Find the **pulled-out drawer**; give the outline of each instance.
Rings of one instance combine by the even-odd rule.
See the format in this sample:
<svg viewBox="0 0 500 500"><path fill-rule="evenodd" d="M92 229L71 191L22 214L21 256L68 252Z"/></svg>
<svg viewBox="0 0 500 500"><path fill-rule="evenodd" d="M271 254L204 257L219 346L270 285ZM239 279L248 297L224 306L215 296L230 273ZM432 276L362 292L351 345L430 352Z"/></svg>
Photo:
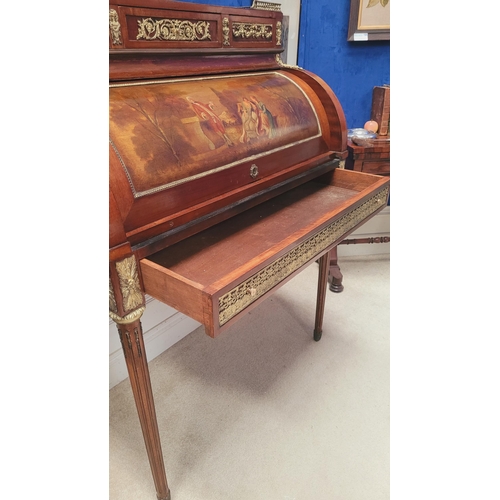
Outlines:
<svg viewBox="0 0 500 500"><path fill-rule="evenodd" d="M169 247L140 261L145 292L205 325L206 333L214 337L263 300L306 266L330 250L357 227L386 206L389 193L389 178L338 169L332 173L328 184L316 181L306 183Z"/></svg>

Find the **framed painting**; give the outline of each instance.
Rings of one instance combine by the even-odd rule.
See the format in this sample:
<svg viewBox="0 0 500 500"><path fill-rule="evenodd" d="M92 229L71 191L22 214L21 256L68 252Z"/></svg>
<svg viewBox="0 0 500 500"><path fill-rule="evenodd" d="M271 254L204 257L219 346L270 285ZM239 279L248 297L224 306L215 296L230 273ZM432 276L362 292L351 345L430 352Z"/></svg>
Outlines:
<svg viewBox="0 0 500 500"><path fill-rule="evenodd" d="M348 33L348 41L390 40L390 0L351 0Z"/></svg>

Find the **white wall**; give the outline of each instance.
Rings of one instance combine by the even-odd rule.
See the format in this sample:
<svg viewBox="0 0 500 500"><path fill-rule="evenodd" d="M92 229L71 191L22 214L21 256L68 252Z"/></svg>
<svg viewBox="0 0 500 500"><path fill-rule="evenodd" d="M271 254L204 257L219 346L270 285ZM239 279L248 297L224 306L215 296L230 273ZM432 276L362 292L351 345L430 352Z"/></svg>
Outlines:
<svg viewBox="0 0 500 500"><path fill-rule="evenodd" d="M289 30L288 35L287 56L285 61L283 58L283 62L293 65L297 64L298 43L300 11L300 0L281 0L274 3L281 3L281 10L284 16L289 16Z"/></svg>
<svg viewBox="0 0 500 500"><path fill-rule="evenodd" d="M146 295L146 309L141 319L148 362L153 359L198 327L199 323L151 297ZM109 323L109 388L113 387L128 377L127 369L116 326L110 318Z"/></svg>

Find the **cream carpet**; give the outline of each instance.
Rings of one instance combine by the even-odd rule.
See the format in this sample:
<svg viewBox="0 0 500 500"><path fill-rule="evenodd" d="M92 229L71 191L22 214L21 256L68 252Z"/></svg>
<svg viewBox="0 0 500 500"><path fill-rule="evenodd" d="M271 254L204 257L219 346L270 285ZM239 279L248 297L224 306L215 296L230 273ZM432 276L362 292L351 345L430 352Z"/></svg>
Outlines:
<svg viewBox="0 0 500 500"><path fill-rule="evenodd" d="M150 371L168 481L173 500L389 500L389 281L390 261L387 255L342 258L340 262L345 289L341 294L327 292L322 340L314 342L313 335L318 267L315 262L215 340L206 336L202 328L197 329L151 362ZM110 391L110 500L156 500L156 495L128 378Z"/></svg>

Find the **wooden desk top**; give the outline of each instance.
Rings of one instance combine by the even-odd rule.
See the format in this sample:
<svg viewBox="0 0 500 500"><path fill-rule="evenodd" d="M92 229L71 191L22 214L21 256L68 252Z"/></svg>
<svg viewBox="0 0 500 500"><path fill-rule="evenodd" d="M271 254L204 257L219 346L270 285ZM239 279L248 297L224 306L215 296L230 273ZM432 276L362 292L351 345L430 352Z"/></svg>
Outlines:
<svg viewBox="0 0 500 500"><path fill-rule="evenodd" d="M379 153L390 153L390 139L380 139L380 142L375 142L378 140L374 140L374 144L363 146L355 144L351 139L347 139L347 144L348 148L352 149L354 154Z"/></svg>

